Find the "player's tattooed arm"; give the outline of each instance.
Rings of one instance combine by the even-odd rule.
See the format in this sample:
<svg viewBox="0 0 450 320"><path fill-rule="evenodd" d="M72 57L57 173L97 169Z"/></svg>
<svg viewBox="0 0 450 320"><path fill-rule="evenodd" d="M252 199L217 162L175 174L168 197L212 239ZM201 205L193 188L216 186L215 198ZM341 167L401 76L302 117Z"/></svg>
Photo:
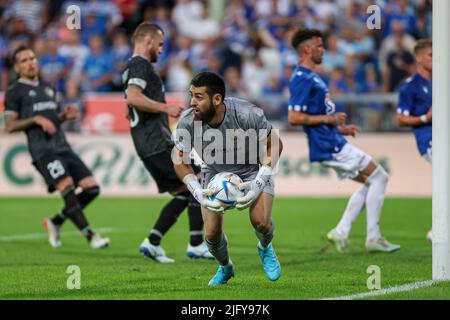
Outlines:
<svg viewBox="0 0 450 320"><path fill-rule="evenodd" d="M345 124L346 118L346 114L341 112L328 115L311 115L303 112L290 110L288 114L288 120L291 125L297 125L314 126L323 124L340 126Z"/></svg>
<svg viewBox="0 0 450 320"><path fill-rule="evenodd" d="M192 167L190 157L189 159L189 154L179 150L177 147L174 147L172 153L172 159L174 166L175 171L180 180L184 181L183 180L186 176L190 174L194 174L194 171Z"/></svg>
<svg viewBox="0 0 450 320"><path fill-rule="evenodd" d="M5 131L8 133L12 133L14 132L27 130L29 128L36 125L41 126L44 132L51 134L56 133L56 128L54 124L48 119L39 115L28 118L23 119L19 119L18 113L11 113L6 115L5 116Z"/></svg>
<svg viewBox="0 0 450 320"><path fill-rule="evenodd" d="M267 137L266 141L263 141L263 146L265 143L266 147L266 153L261 161L261 165L266 166L273 168L275 167L279 159L283 149L283 146L282 141L278 134L277 134L273 129Z"/></svg>

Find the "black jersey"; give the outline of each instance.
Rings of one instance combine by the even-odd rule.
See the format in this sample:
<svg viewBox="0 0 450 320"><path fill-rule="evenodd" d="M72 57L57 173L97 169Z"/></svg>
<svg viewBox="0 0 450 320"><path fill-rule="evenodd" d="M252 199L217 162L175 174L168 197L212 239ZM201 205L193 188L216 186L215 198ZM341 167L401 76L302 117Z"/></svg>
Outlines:
<svg viewBox="0 0 450 320"><path fill-rule="evenodd" d="M7 89L5 96L5 114L16 112L20 119L30 118L37 115L42 116L52 121L57 130L53 135L45 133L40 126L36 125L32 126L26 130L29 151L33 160L39 159L41 157L53 153L59 153L72 150L66 140L64 132L61 129L61 123L58 116L58 105L56 99L56 92L52 86L40 80L36 86L19 79Z"/></svg>
<svg viewBox="0 0 450 320"><path fill-rule="evenodd" d="M172 137L168 122L168 117L166 113L154 113L141 111L129 104L131 134L138 154L143 159L162 152L173 147ZM154 101L165 103L165 98L163 82L149 61L140 56L134 56L128 60L127 66L123 74L123 82L126 96L127 92L128 85L134 85L142 89L143 94Z"/></svg>

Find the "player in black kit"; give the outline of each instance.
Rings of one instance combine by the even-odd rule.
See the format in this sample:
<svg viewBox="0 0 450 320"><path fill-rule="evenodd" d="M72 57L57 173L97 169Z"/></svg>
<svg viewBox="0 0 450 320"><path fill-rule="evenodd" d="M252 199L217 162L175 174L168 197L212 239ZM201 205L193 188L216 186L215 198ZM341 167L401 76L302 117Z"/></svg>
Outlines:
<svg viewBox="0 0 450 320"><path fill-rule="evenodd" d="M86 238L94 249L108 247L109 240L92 231L82 210L99 195L100 190L91 172L82 161L74 152L66 140L65 135L61 128L61 122L68 120L72 120L76 118L78 110L72 106L59 113L58 104L56 100L56 92L52 86L38 78L39 70L35 53L29 48L21 45L11 54L15 70L19 75L19 79L8 88L5 97L5 132L25 131L27 137L29 150L33 164L46 181L49 193L58 190L62 195L65 205L61 212L57 214L52 218L46 218L44 223L49 235L49 242L52 247L61 247L60 234L60 229L66 219L70 219ZM83 190L77 194L75 188L79 187Z"/></svg>
<svg viewBox="0 0 450 320"><path fill-rule="evenodd" d="M182 182L178 178L174 170L171 154L174 145L168 121L168 116L178 117L183 109L180 105L166 104L163 82L152 66L157 60L162 51L164 40L164 31L157 25L145 22L139 25L133 34L134 50L133 57L129 60L123 75L123 79L127 109L127 116L130 121L131 133L137 153L157 184L159 193L169 192L173 197L161 211L160 215L149 235L140 246L140 252L145 256L161 263L170 263L175 261L167 257L160 243L163 236L175 222L184 209L188 207L190 235L190 243L188 244L187 255L192 258L202 258L215 259L209 252L202 235L203 223L199 204L191 195Z"/></svg>

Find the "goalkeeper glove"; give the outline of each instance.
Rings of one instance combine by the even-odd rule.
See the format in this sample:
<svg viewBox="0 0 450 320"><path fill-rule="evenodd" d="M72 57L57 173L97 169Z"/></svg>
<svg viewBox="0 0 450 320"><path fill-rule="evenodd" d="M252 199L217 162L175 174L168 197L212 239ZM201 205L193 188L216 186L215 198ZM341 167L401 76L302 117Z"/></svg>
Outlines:
<svg viewBox="0 0 450 320"><path fill-rule="evenodd" d="M197 201L198 201L201 206L217 214L224 214L224 207L220 205L220 203L212 201L208 198L211 194L211 191L208 189L202 189L201 185L194 174L188 174L183 178L183 182L185 183L189 190Z"/></svg>
<svg viewBox="0 0 450 320"><path fill-rule="evenodd" d="M241 210L248 208L259 196L262 192L265 186L269 180L272 174L272 169L268 166L261 166L255 179L251 181L242 183L238 186L241 191L248 190L248 192L242 197L237 199L236 209Z"/></svg>

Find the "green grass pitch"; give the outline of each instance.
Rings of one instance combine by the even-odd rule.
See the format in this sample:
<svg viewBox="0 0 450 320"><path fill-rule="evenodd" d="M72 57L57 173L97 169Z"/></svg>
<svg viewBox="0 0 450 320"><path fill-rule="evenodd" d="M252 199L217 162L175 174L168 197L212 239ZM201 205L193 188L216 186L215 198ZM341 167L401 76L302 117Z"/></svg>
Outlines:
<svg viewBox="0 0 450 320"><path fill-rule="evenodd" d="M365 212L360 216L353 227L350 239L351 252L346 255L338 254L322 238L337 222L346 204L345 198L279 198L275 200L273 214L276 225L274 246L282 266L282 276L278 282L270 282L265 278L256 248L256 238L251 227L247 213L229 210L225 217L225 230L229 239L231 257L235 265L236 276L225 286L211 288L206 285L217 269L216 261L190 260L186 255L188 236L187 216L185 212L163 240L162 244L168 255L176 260L174 264L162 265L141 257L137 247L148 233L166 199L120 198L99 197L86 211L93 228L103 228L103 235L111 238L110 248L94 252L69 222L63 229L61 248L53 249L48 245L42 221L45 216L56 213L62 204L60 198L0 198L0 299L202 299L315 299L336 297L367 292L368 266L379 265L381 272L381 289L431 279L431 245L424 238L431 224L431 199L405 199L389 198L385 200L381 225L383 235L392 242L402 244L402 250L392 254L369 254L364 250L365 230ZM450 299L450 283L441 283L428 287L375 297L377 299ZM71 265L80 266L81 290L68 290L66 269Z"/></svg>

